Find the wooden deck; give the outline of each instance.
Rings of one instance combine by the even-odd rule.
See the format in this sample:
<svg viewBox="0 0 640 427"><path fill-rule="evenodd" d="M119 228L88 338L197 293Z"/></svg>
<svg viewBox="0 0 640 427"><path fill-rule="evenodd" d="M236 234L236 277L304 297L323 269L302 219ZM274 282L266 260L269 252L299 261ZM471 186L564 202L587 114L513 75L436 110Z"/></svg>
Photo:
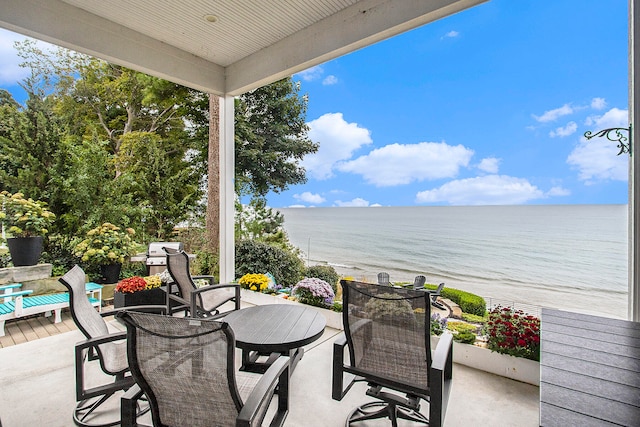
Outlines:
<svg viewBox="0 0 640 427"><path fill-rule="evenodd" d="M541 375L540 392L541 426L547 427L564 426L638 426L640 418L640 323L548 309L542 309L541 328Z"/></svg>
<svg viewBox="0 0 640 427"><path fill-rule="evenodd" d="M41 314L16 319L8 320L5 325L5 336L0 337L0 348L3 348L42 338L77 329L75 325L68 309L62 310L62 321L59 323L53 323L54 316L46 317Z"/></svg>

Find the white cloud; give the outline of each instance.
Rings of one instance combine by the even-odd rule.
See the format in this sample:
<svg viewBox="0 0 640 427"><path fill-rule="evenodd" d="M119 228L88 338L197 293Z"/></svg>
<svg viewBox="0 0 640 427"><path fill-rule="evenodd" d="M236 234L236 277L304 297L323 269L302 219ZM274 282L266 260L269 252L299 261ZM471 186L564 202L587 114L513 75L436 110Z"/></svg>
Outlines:
<svg viewBox="0 0 640 427"><path fill-rule="evenodd" d="M451 181L438 188L417 193L416 198L416 203L424 203L445 202L452 205L507 205L522 204L531 200L543 198L547 195L525 179L502 175L488 175L479 177Z"/></svg>
<svg viewBox="0 0 640 427"><path fill-rule="evenodd" d="M380 187L407 184L420 181L455 177L459 171L460 167L467 166L474 152L462 145L450 146L445 143L424 142L417 144L392 144L373 150L368 154L351 161L346 162L338 166L339 171L354 173L362 176L366 182Z"/></svg>
<svg viewBox="0 0 640 427"><path fill-rule="evenodd" d="M306 208L306 206L305 205L293 204L295 205L290 205L287 207L292 208Z"/></svg>
<svg viewBox="0 0 640 427"><path fill-rule="evenodd" d="M553 138L554 137L558 136L559 137L564 137L569 136L577 131L577 124L573 121L572 121L568 123L563 127L559 127L549 132L549 136Z"/></svg>
<svg viewBox="0 0 640 427"><path fill-rule="evenodd" d="M337 77L333 75L330 75L323 79L322 84L325 85L333 85L338 83L338 79Z"/></svg>
<svg viewBox="0 0 640 427"><path fill-rule="evenodd" d="M17 55L17 51L14 47L14 42L19 40L22 41L27 37L0 28L0 84L4 84L11 85L15 84L29 75L29 70L21 67L19 65L23 60Z"/></svg>
<svg viewBox="0 0 640 427"><path fill-rule="evenodd" d="M305 157L300 164L306 169L308 176L320 180L330 178L333 174L333 169L336 163L351 158L354 152L363 146L372 143L369 130L359 127L357 123L347 123L343 118L342 113L328 113L308 123L310 128L309 135L310 139L320 144L318 151Z"/></svg>
<svg viewBox="0 0 640 427"><path fill-rule="evenodd" d="M601 110L605 108L607 104L604 98L599 98L597 97L592 99L591 103L591 107L592 109Z"/></svg>
<svg viewBox="0 0 640 427"><path fill-rule="evenodd" d="M493 157L488 157L490 158L485 158L481 160L480 164L476 167L481 170L488 173L494 174L498 172L501 159Z"/></svg>
<svg viewBox="0 0 640 427"><path fill-rule="evenodd" d="M567 159L567 163L574 169L578 169L578 177L588 185L592 184L596 181L606 181L610 180L621 181L626 181L628 178L628 164L629 160L626 155L616 155L619 151L615 143L605 138L594 138L590 140L582 138L579 143L570 154Z"/></svg>
<svg viewBox="0 0 640 427"><path fill-rule="evenodd" d="M299 76L300 76L301 79L305 81L312 81L316 80L320 78L324 72L323 68L320 66L315 66L295 74Z"/></svg>
<svg viewBox="0 0 640 427"><path fill-rule="evenodd" d="M294 193L293 198L300 201L313 204L319 204L324 202L327 200L318 194L314 194L310 192L304 192L301 194L295 194Z"/></svg>
<svg viewBox="0 0 640 427"><path fill-rule="evenodd" d="M460 33L458 31L452 30L445 34L446 35L442 38L453 38L458 37Z"/></svg>
<svg viewBox="0 0 640 427"><path fill-rule="evenodd" d="M585 121L586 126L594 126L596 131L607 128L620 127L628 128L628 110L622 110L617 108L613 108L600 116L595 116L597 115L589 116Z"/></svg>
<svg viewBox="0 0 640 427"><path fill-rule="evenodd" d="M334 204L335 206L342 207L366 207L370 206L368 201L361 198L355 198L350 201L344 201L336 200Z"/></svg>
<svg viewBox="0 0 640 427"><path fill-rule="evenodd" d="M566 189L562 187L553 187L545 194L550 197L557 196L567 196L571 194L570 190Z"/></svg>
<svg viewBox="0 0 640 427"><path fill-rule="evenodd" d="M557 120L560 117L574 113L574 109L568 104L566 104L561 107L551 110L545 112L540 116L532 115L537 121L543 123Z"/></svg>

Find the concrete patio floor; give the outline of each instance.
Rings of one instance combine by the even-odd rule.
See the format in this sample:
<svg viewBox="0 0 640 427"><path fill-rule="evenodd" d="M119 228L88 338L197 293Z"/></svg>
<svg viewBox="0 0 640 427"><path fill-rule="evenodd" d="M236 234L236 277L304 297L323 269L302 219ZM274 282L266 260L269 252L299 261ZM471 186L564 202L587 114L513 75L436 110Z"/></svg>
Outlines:
<svg viewBox="0 0 640 427"><path fill-rule="evenodd" d="M56 335L0 349L0 417L3 427L44 426L59 427L74 426L71 416L75 403L75 389L73 359L73 347L76 342L83 340L83 335L77 330ZM492 426L539 426L539 404L538 387L508 379L460 365L454 364L454 383L445 421L446 427L487 425ZM365 394L366 384L357 383L341 402L331 400L331 360L332 344L339 331L328 327L322 338L305 348L305 354L291 378L291 407L285 425L289 427L308 426L342 426L350 409L370 400ZM102 378L98 367L91 375L93 380ZM390 425L378 422L366 426ZM424 403L422 410L427 414L428 406Z"/></svg>

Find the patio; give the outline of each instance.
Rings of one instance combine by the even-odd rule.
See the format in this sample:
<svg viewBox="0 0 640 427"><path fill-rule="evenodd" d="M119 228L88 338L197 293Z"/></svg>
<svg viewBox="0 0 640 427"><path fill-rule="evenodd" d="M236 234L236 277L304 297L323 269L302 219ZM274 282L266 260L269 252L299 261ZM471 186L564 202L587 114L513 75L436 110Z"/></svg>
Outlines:
<svg viewBox="0 0 640 427"><path fill-rule="evenodd" d="M0 349L0 382L3 386L3 397L0 403L0 417L4 427L31 425L73 426L71 415L75 402L74 389L73 347L76 342L83 340L82 334L76 329ZM475 425L512 426L539 426L539 388L534 386L477 370L458 364L454 364L454 384L447 411L445 423L449 427ZM331 357L333 341L341 331L327 327L322 337L317 341L305 347L305 354L293 374L291 384L291 407L285 426L342 426L350 409L371 399L365 395L366 383L356 384L342 402L331 400ZM94 377L100 379L100 371L96 369ZM366 425L387 425L379 423ZM114 321L114 327L120 326ZM423 411L428 408L423 404Z"/></svg>

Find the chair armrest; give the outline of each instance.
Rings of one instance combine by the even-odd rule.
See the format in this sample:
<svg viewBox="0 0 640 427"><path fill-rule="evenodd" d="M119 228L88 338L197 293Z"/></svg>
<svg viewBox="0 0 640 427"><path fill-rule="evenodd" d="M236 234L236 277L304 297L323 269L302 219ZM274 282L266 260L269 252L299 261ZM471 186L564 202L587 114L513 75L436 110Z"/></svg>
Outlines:
<svg viewBox="0 0 640 427"><path fill-rule="evenodd" d="M196 289L192 291L192 294L197 294L209 291L210 290L226 288L237 288L239 289L240 284L227 283L229 284L216 284L204 286Z"/></svg>
<svg viewBox="0 0 640 427"><path fill-rule="evenodd" d="M137 427L141 425L137 423L137 401L142 397L144 393L137 384L134 384L127 392L122 395L121 400L121 427Z"/></svg>
<svg viewBox="0 0 640 427"><path fill-rule="evenodd" d="M430 397L429 414L430 426L437 427L441 427L444 421L450 393L452 380L453 352L453 334L446 332L441 335L432 360L431 368L429 374Z"/></svg>
<svg viewBox="0 0 640 427"><path fill-rule="evenodd" d="M262 419L264 416L277 387L278 403L278 408L270 425L275 426L282 425L288 413L289 407L289 392L290 360L289 356L280 356L268 369L262 376L247 399L238 416L236 426L243 427L262 425Z"/></svg>
<svg viewBox="0 0 640 427"><path fill-rule="evenodd" d="M127 332L123 331L89 339L76 343L76 350L79 350L98 346L99 345L107 343L126 339L126 333Z"/></svg>
<svg viewBox="0 0 640 427"><path fill-rule="evenodd" d="M344 350L347 345L346 335L342 332L335 341L333 345L332 382L332 399L340 401L349 390L353 384L353 377L350 380L345 390L344 383Z"/></svg>
<svg viewBox="0 0 640 427"><path fill-rule="evenodd" d="M116 316L119 312L126 311L137 311L154 313L159 312L159 314L166 314L167 310L166 305L141 305L137 306L130 306L115 308L105 311L98 313L103 317Z"/></svg>

